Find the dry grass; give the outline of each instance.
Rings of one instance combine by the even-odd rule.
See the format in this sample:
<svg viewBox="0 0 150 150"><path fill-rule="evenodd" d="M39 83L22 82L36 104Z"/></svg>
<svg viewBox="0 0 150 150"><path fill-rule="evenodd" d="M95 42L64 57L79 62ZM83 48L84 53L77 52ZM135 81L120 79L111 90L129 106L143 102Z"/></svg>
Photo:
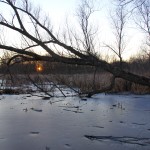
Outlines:
<svg viewBox="0 0 150 150"><path fill-rule="evenodd" d="M110 82L112 75L108 73L97 73L95 76L95 81L94 78L94 74L90 73L88 74L82 74L64 75L65 74L50 75L34 74L30 75L33 80L37 83L38 82L42 82L40 83L47 81L47 79L56 83L54 84L61 84L69 86L67 87L79 88L82 92L86 92L95 90L99 89L99 90L110 85ZM126 81L122 79L119 78L115 80L115 85L113 89L109 92L126 92L126 91L138 94L143 94L150 93L150 87L143 86ZM13 81L12 86L20 85L25 83L28 84L29 82L29 78L25 75L17 75L19 76L14 75L13 77ZM7 76L8 83L11 82L10 76ZM148 76L149 78L150 74L146 74L147 78Z"/></svg>
<svg viewBox="0 0 150 150"><path fill-rule="evenodd" d="M135 93L136 94L146 94L150 93L150 87L140 85L136 84L133 83L132 85L131 92Z"/></svg>
<svg viewBox="0 0 150 150"><path fill-rule="evenodd" d="M101 74L96 74L95 78L95 82L94 79L94 75L92 74L81 74L67 75L63 75L55 76L53 77L55 81L56 81L60 84L64 84L72 87L76 87L80 89L83 92L91 91L95 89L102 89L110 85L110 82L112 75L108 73L99 73ZM144 86L138 84L132 83L128 81L123 80L123 79L118 78L115 81L115 83L114 88L109 92L131 92L137 94L143 94L150 93L150 87ZM149 74L146 75L149 76Z"/></svg>
<svg viewBox="0 0 150 150"><path fill-rule="evenodd" d="M107 82L110 80L111 76L110 74L106 73L100 73L102 74L97 74L95 77L95 81L94 79L94 75L92 74L81 74L67 75L63 75L55 76L54 79L55 80L60 84L64 84L72 87L76 87L80 89L83 92L91 91L95 89L100 89L104 87L109 85L111 83Z"/></svg>

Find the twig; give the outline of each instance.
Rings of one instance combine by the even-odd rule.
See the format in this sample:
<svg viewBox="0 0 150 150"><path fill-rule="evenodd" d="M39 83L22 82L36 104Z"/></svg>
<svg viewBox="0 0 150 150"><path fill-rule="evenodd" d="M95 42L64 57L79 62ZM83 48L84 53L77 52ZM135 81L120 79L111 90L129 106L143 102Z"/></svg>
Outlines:
<svg viewBox="0 0 150 150"><path fill-rule="evenodd" d="M37 85L31 78L29 74L28 76L29 80L33 83L33 85L37 87L39 89L46 94L51 97L55 97L54 96L50 94L42 88L39 86L38 87L38 83Z"/></svg>

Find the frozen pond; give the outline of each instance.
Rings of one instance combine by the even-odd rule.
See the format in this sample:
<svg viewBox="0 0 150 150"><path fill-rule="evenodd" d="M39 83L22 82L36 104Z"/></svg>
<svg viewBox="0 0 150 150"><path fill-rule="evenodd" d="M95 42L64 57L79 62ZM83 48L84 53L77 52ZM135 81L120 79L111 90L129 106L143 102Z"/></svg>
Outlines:
<svg viewBox="0 0 150 150"><path fill-rule="evenodd" d="M140 95L107 95L101 94L89 99L81 99L77 97L59 98L55 98L48 100L44 100L40 97L27 95L0 95L0 150L111 150L150 150L150 95L138 96Z"/></svg>

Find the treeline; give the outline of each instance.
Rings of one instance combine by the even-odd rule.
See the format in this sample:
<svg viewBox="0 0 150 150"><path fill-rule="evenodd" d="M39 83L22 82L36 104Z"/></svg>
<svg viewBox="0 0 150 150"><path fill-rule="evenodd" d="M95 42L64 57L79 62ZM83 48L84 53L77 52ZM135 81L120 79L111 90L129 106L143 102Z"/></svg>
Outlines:
<svg viewBox="0 0 150 150"><path fill-rule="evenodd" d="M96 71L98 73L103 72L105 71L101 68L98 68L98 69L94 67L88 66L73 65L61 63L56 62L58 63L42 62L28 62L24 63L17 63L13 65L7 66L6 63L1 63L0 68L0 74L7 74L11 72L13 74L34 74L38 73L45 74L74 74L79 73L77 74L88 73L92 73ZM150 59L133 58L129 60L131 61L125 62L123 62L123 68L124 70L139 74L141 74L146 73L144 74L150 73ZM115 67L119 67L120 63L121 62L115 61L111 64ZM41 68L42 66L42 70L40 70L36 69L40 66Z"/></svg>
<svg viewBox="0 0 150 150"><path fill-rule="evenodd" d="M94 70L94 68L90 66L86 66L72 65L61 63L57 63L41 62L29 62L27 63L21 63L13 65L8 67L7 65L3 64L1 64L0 69L0 74L6 74L11 72L13 74L34 74L38 73L43 74L69 74L82 73L86 73L93 72ZM41 70L38 70L38 67L41 67ZM100 69L99 70L100 72Z"/></svg>

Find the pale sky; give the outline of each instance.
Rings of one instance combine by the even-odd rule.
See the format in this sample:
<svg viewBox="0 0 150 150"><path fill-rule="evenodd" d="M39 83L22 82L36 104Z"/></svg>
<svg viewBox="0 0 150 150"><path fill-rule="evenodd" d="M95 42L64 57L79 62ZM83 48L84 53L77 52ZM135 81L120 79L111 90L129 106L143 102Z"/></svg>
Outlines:
<svg viewBox="0 0 150 150"><path fill-rule="evenodd" d="M77 16L75 16L76 9L78 5L81 0L32 0L34 5L40 5L41 8L47 13L48 13L51 19L53 26L58 27L59 27L63 26L67 17L68 17L71 25L72 21L71 19L73 19ZM112 1L114 0L97 0L98 3L99 1L98 6L97 4L99 10L95 15L94 19L93 24L98 24L99 28L99 37L101 41L102 46L103 44L104 43L109 44L113 44L113 38L111 26L110 15L110 11L113 6ZM142 39L142 37L139 31L139 30L131 28L132 27L128 26L128 32L129 38L127 41L128 45L126 49L123 54L123 58L125 58L125 59L134 54L135 54L140 46ZM106 51L105 53L110 53Z"/></svg>
<svg viewBox="0 0 150 150"><path fill-rule="evenodd" d="M34 1L35 4L39 4L43 9L44 11L48 12L50 16L53 23L59 26L62 24L66 17L67 16L75 18L75 12L78 5L81 0L34 0ZM113 42L112 38L113 38L111 26L110 15L112 7L114 7L113 2L113 0L97 0L98 4L98 7L100 11L96 14L94 19L95 19L94 23L99 25L99 28L100 40L102 40L102 46L103 44L103 43L112 44L113 44ZM128 25L128 36L129 36L126 42L128 43L126 49L123 53L123 56L126 60L129 56L133 55L138 52L139 49L143 39L143 37L139 30L132 27L133 26Z"/></svg>
<svg viewBox="0 0 150 150"><path fill-rule="evenodd" d="M68 14L73 13L73 11L75 8L76 2L79 0L33 0L33 3L36 4L40 5L41 7L44 11L49 13L49 14L52 19L52 20L56 21L60 22L58 21L62 19Z"/></svg>

